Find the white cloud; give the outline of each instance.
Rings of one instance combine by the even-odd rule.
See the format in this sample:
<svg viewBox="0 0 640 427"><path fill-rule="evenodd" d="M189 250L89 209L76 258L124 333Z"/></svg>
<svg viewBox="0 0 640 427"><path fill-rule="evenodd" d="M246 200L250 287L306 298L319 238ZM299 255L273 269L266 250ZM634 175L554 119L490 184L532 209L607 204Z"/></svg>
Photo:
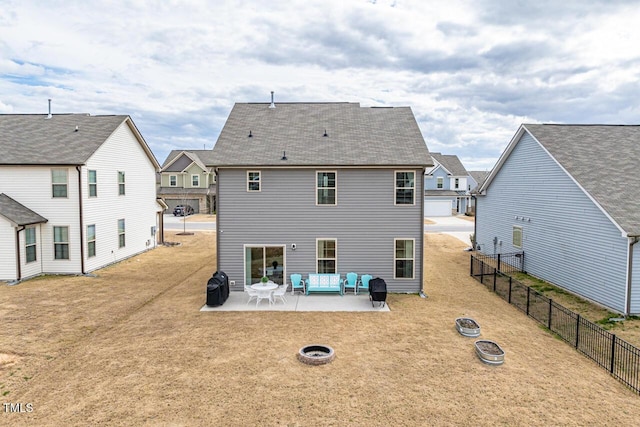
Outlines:
<svg viewBox="0 0 640 427"><path fill-rule="evenodd" d="M268 102L270 90L276 91L276 101L346 101L372 105L411 105L430 150L459 155L469 169L489 169L522 122L637 123L640 61L635 45L640 36L638 26L640 12L631 1L542 1L531 3L502 0L462 1L387 0L197 1L132 0L127 2L37 1L0 1L0 112L26 113L46 112L48 97L53 99L54 112L130 114L161 162L171 149L212 147L234 102Z"/></svg>

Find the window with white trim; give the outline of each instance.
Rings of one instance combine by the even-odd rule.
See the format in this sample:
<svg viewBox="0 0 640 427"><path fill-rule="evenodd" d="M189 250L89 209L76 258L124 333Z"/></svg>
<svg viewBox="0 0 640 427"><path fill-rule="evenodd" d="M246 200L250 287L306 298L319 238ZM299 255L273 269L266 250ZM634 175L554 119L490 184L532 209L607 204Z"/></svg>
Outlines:
<svg viewBox="0 0 640 427"><path fill-rule="evenodd" d="M33 227L29 227L25 229L25 242L26 262L28 263L33 262L37 260L36 232L36 229Z"/></svg>
<svg viewBox="0 0 640 427"><path fill-rule="evenodd" d="M261 171L247 171L247 192L261 192Z"/></svg>
<svg viewBox="0 0 640 427"><path fill-rule="evenodd" d="M96 230L95 225L87 225L87 256L90 257L94 257L96 254Z"/></svg>
<svg viewBox="0 0 640 427"><path fill-rule="evenodd" d="M97 171L95 170L88 170L88 181L89 197L97 197Z"/></svg>
<svg viewBox="0 0 640 427"><path fill-rule="evenodd" d="M415 183L415 172L411 171L395 171L395 205L414 205Z"/></svg>
<svg viewBox="0 0 640 427"><path fill-rule="evenodd" d="M68 197L68 175L67 177L68 169L51 169L52 185L52 197L57 198L64 198Z"/></svg>
<svg viewBox="0 0 640 427"><path fill-rule="evenodd" d="M459 189L459 178L455 178L454 181L454 187L455 189Z"/></svg>
<svg viewBox="0 0 640 427"><path fill-rule="evenodd" d="M444 184L444 178L442 177L437 177L437 189L442 189Z"/></svg>
<svg viewBox="0 0 640 427"><path fill-rule="evenodd" d="M317 239L317 273L331 273L335 275L337 266L337 239Z"/></svg>
<svg viewBox="0 0 640 427"><path fill-rule="evenodd" d="M118 230L119 248L121 248L125 246L125 219L119 219L118 222Z"/></svg>
<svg viewBox="0 0 640 427"><path fill-rule="evenodd" d="M169 178L169 186L172 187L176 187L177 185L177 175L170 175Z"/></svg>
<svg viewBox="0 0 640 427"><path fill-rule="evenodd" d="M121 195L125 195L125 172L123 171L118 171L118 194Z"/></svg>
<svg viewBox="0 0 640 427"><path fill-rule="evenodd" d="M316 205L336 205L337 203L336 195L337 189L337 173L334 171L318 171L317 174L316 197Z"/></svg>
<svg viewBox="0 0 640 427"><path fill-rule="evenodd" d="M69 260L69 226L53 226L54 236L54 259L59 260Z"/></svg>
<svg viewBox="0 0 640 427"><path fill-rule="evenodd" d="M394 239L394 278L414 279L415 249L415 239Z"/></svg>
<svg viewBox="0 0 640 427"><path fill-rule="evenodd" d="M522 248L523 231L521 226L513 226L512 238L513 242L513 246L518 248Z"/></svg>
<svg viewBox="0 0 640 427"><path fill-rule="evenodd" d="M192 176L192 187L197 187L201 186L199 184L200 180L199 179L199 175L195 174L193 175Z"/></svg>

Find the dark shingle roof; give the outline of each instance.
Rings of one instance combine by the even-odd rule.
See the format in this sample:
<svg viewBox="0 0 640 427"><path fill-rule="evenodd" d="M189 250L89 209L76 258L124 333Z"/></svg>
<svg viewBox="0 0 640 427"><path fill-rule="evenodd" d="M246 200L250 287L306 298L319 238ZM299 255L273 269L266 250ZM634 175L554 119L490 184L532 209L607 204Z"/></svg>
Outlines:
<svg viewBox="0 0 640 427"><path fill-rule="evenodd" d="M210 167L214 166L212 161L213 155L213 150L202 150L180 149L178 150L171 150L171 151L165 160L162 165L162 170L168 165L179 155L184 152L191 154L196 162L199 161L204 165Z"/></svg>
<svg viewBox="0 0 640 427"><path fill-rule="evenodd" d="M407 166L423 167L432 165L428 150L410 107L381 108L363 108L357 103L278 103L275 108L269 108L269 104L253 103L236 103L232 110L213 149L212 165L219 166ZM285 151L287 160L281 160Z"/></svg>
<svg viewBox="0 0 640 427"><path fill-rule="evenodd" d="M444 155L440 153L436 153L432 152L431 154L434 159L443 166L446 170L450 172L452 176L467 176L467 172L465 168L459 159L456 155Z"/></svg>
<svg viewBox="0 0 640 427"><path fill-rule="evenodd" d="M100 146L129 116L124 115L102 116L91 116L87 114L63 114L53 115L49 119L46 115L0 115L0 164L13 165L77 165L84 164L89 158ZM75 131L77 125L79 131Z"/></svg>
<svg viewBox="0 0 640 427"><path fill-rule="evenodd" d="M640 235L640 196L638 192L640 185L640 174L638 174L638 162L640 158L640 126L589 125L524 124L523 126L598 203L629 235L636 236Z"/></svg>
<svg viewBox="0 0 640 427"><path fill-rule="evenodd" d="M48 220L3 193L0 193L0 215L6 218L19 226L41 223L47 222Z"/></svg>

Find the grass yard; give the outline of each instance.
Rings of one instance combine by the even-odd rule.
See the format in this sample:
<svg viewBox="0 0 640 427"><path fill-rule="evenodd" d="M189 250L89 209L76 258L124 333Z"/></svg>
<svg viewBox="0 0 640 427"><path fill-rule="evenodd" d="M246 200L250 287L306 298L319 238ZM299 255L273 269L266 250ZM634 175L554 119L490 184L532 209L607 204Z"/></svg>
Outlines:
<svg viewBox="0 0 640 427"><path fill-rule="evenodd" d="M389 313L236 312L199 312L205 300L205 283L215 269L215 232L198 232L190 237L167 233L167 240L183 242L181 246L159 248L97 272L98 277L43 277L11 287L0 285L0 394L4 403L31 403L31 413L0 413L0 425L24 426L97 425L245 425L249 426L364 425L528 425L636 425L640 416L640 397L494 294L469 276L469 253L462 250L467 246L450 235L426 234L425 300L415 295L388 295ZM497 367L482 364L474 354L473 339L458 335L453 321L460 316L473 317L482 327L482 338L496 341L506 352L505 364ZM303 365L295 356L302 345L317 343L333 346L337 359L324 366Z"/></svg>

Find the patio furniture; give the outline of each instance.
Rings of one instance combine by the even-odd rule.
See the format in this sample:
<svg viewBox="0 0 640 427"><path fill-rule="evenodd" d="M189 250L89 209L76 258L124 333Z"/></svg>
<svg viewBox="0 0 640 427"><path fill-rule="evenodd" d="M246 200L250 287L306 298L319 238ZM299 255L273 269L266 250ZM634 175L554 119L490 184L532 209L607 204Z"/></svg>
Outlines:
<svg viewBox="0 0 640 427"><path fill-rule="evenodd" d="M272 295L274 290L279 286L273 282L267 282L265 283L257 283L250 286L253 290L257 291L256 304L256 308L262 299L267 299L269 302L269 304L273 304L273 299Z"/></svg>
<svg viewBox="0 0 640 427"><path fill-rule="evenodd" d="M298 290L302 290L303 293L305 293L305 284L303 280L302 279L302 275L300 274L291 274L290 278L291 278L292 295L294 295L295 291Z"/></svg>
<svg viewBox="0 0 640 427"><path fill-rule="evenodd" d="M347 288L351 289L352 288L355 294L356 292L358 275L353 272L351 272L346 274L346 278L344 282L344 291L346 292Z"/></svg>
<svg viewBox="0 0 640 427"><path fill-rule="evenodd" d="M273 294L274 304L276 298L280 298L283 302L284 303L286 303L286 299L285 296L288 286L287 284L284 284L280 286L275 290L274 290L272 296Z"/></svg>
<svg viewBox="0 0 640 427"><path fill-rule="evenodd" d="M247 301L247 306L252 299L257 298L258 294L258 291L245 284L244 286L244 290L247 294L249 297L249 299Z"/></svg>
<svg viewBox="0 0 640 427"><path fill-rule="evenodd" d="M362 289L369 289L369 282L372 278L372 276L367 274L363 275L362 275L360 280L358 283L357 291L356 292Z"/></svg>
<svg viewBox="0 0 640 427"><path fill-rule="evenodd" d="M342 283L339 274L319 273L309 273L309 278L305 281L306 287L306 292L307 296L311 292L338 292L343 295Z"/></svg>

